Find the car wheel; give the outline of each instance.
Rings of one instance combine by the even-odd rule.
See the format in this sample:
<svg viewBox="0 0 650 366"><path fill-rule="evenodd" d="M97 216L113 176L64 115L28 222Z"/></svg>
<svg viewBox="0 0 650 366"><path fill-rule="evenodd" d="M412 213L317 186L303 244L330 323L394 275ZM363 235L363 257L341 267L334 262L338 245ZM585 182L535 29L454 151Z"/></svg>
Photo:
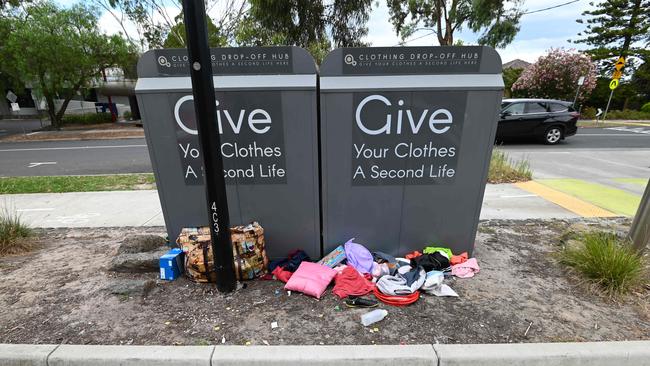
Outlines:
<svg viewBox="0 0 650 366"><path fill-rule="evenodd" d="M562 138L562 130L558 127L552 127L548 129L547 129L544 136L544 141L546 144L553 145L558 143Z"/></svg>

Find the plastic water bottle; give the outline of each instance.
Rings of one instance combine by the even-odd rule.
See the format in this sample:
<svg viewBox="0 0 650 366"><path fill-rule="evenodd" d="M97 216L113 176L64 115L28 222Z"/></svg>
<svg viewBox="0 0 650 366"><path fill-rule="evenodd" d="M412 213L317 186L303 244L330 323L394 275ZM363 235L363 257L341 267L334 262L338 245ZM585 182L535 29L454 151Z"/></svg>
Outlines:
<svg viewBox="0 0 650 366"><path fill-rule="evenodd" d="M388 314L387 310L381 309L377 309L372 311L361 316L361 322L364 326L368 326L384 319Z"/></svg>

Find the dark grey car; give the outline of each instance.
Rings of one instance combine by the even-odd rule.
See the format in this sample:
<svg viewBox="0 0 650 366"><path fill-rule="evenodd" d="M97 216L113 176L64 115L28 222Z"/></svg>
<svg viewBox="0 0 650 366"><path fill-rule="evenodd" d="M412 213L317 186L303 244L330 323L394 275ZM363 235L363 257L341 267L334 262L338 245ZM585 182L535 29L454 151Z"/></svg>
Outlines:
<svg viewBox="0 0 650 366"><path fill-rule="evenodd" d="M576 124L580 114L572 107L570 102L547 99L503 99L501 107L501 113L496 136L497 140L506 140L521 137L535 137L547 144L556 144L565 138L576 134L577 130Z"/></svg>

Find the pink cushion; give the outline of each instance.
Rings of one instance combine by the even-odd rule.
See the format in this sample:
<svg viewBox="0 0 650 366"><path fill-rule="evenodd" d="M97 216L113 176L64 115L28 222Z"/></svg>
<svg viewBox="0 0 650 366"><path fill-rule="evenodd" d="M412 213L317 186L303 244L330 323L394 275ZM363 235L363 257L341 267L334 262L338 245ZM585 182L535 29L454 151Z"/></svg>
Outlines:
<svg viewBox="0 0 650 366"><path fill-rule="evenodd" d="M284 288L286 290L301 292L319 299L336 274L336 270L320 264L303 261L286 284Z"/></svg>

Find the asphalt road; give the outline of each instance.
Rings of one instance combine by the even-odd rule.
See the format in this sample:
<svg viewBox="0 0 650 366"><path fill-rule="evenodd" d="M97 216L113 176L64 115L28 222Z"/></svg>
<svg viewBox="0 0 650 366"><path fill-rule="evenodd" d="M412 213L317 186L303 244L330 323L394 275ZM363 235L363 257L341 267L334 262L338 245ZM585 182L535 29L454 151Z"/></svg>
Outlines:
<svg viewBox="0 0 650 366"><path fill-rule="evenodd" d="M570 137L556 146L550 146L524 141L504 144L501 148L508 151L513 158L527 158L530 162L536 178L566 177L570 178L593 179L619 177L646 178L650 176L650 126L633 131L596 128L581 128L576 136ZM114 140L41 142L0 143L0 176L77 175L152 172L145 139L123 139Z"/></svg>
<svg viewBox="0 0 650 366"><path fill-rule="evenodd" d="M122 173L139 173L152 171L145 139L119 139L117 140L67 141L47 142L26 142L0 143L0 176L34 176L67 175L109 174Z"/></svg>
<svg viewBox="0 0 650 366"><path fill-rule="evenodd" d="M580 179L615 187L639 195L643 193L643 185L625 183L617 180L623 178L639 178L647 180L650 176L650 127L638 128L624 127L614 128L588 128L579 129L577 135L566 139L559 144L554 146L514 143L506 144L501 147L514 159L527 159L533 171L533 179L571 178Z"/></svg>

